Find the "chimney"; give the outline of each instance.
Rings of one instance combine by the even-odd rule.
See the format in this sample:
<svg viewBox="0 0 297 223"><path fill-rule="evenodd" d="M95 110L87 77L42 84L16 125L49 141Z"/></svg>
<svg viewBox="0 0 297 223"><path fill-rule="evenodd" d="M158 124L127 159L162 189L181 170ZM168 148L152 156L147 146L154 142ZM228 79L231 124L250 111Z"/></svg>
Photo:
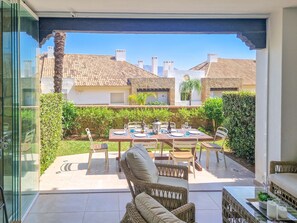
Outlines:
<svg viewBox="0 0 297 223"><path fill-rule="evenodd" d="M126 61L126 50L123 50L117 49L115 53L115 57L116 61Z"/></svg>
<svg viewBox="0 0 297 223"><path fill-rule="evenodd" d="M138 67L142 69L144 68L144 62L141 60L139 60L138 63Z"/></svg>
<svg viewBox="0 0 297 223"><path fill-rule="evenodd" d="M157 57L152 57L152 68L151 72L154 74L158 75L158 61Z"/></svg>
<svg viewBox="0 0 297 223"><path fill-rule="evenodd" d="M208 54L208 57L207 62L218 62L218 55L216 54Z"/></svg>
<svg viewBox="0 0 297 223"><path fill-rule="evenodd" d="M47 55L48 53L47 57L50 58L54 58L54 47L52 46L48 46L47 49L48 52Z"/></svg>
<svg viewBox="0 0 297 223"><path fill-rule="evenodd" d="M164 61L163 64L163 77L168 77L168 76L171 70L172 71L173 71L174 63L173 61Z"/></svg>

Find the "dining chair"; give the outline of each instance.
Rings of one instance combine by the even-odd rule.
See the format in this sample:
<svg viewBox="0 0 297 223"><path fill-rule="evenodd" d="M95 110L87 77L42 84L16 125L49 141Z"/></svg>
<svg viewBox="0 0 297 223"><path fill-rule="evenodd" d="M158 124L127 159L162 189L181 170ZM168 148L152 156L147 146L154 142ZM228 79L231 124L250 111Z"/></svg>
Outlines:
<svg viewBox="0 0 297 223"><path fill-rule="evenodd" d="M200 143L200 147L199 162L201 158L201 152L204 147L206 150L206 168L208 169L209 167L210 151L215 151L216 153L217 162L219 162L218 152L220 152L222 153L224 158L225 168L227 168L225 156L224 151L224 146L226 139L228 135L228 131L226 128L222 127L218 127L216 132L214 138L213 142L202 142ZM221 144L216 143L217 139L218 141L219 139L223 140Z"/></svg>
<svg viewBox="0 0 297 223"><path fill-rule="evenodd" d="M132 146L140 144L141 145L148 151L150 157L154 160L155 160L155 156L156 152L158 149L158 140L156 139L133 139L132 144Z"/></svg>
<svg viewBox="0 0 297 223"><path fill-rule="evenodd" d="M168 122L161 122L161 129L167 129L168 127ZM170 127L174 129L176 129L176 123L174 122L170 122Z"/></svg>
<svg viewBox="0 0 297 223"><path fill-rule="evenodd" d="M188 170L190 170L190 166L192 161L193 169L193 174L195 178L195 162L196 152L196 148L198 141L196 138L190 138L188 139L174 139L173 142L172 149L174 150L169 151L169 155L168 162L171 158L173 160L174 164L178 164L178 162L187 162L188 164Z"/></svg>
<svg viewBox="0 0 297 223"><path fill-rule="evenodd" d="M109 166L108 153L108 145L105 143L94 143L91 133L89 129L90 128L86 128L87 135L89 139L90 143L90 148L88 162L88 170L89 170L91 163L91 161L93 153L98 153L100 152L105 153L105 168Z"/></svg>
<svg viewBox="0 0 297 223"><path fill-rule="evenodd" d="M142 122L128 122L128 129L137 128L141 128L141 126Z"/></svg>

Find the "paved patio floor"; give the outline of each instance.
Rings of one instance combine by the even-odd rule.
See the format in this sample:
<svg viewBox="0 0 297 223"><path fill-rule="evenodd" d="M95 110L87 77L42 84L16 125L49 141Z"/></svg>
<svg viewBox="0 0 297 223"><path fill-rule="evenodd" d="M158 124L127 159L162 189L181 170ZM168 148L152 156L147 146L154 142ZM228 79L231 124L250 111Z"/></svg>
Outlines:
<svg viewBox="0 0 297 223"><path fill-rule="evenodd" d="M110 160L108 171L104 167L104 159L102 154L94 154L91 167L87 172L87 166L88 154L82 154L69 156L59 157L54 162L41 177L40 182L40 194L32 208L26 217L24 223L106 223L119 223L125 212L125 207L127 203L131 201L131 197L124 174L118 172L118 168L116 160L116 153L109 153ZM220 157L220 163L216 163L215 154L211 154L210 166L209 170L204 169L196 172L196 179L191 172L189 176L190 187L189 200L196 204L196 221L200 223L217 223L222 222L221 209L221 204L222 196L221 191L223 186L238 185L253 185L254 174L237 163L226 157L227 161L227 170L224 166L222 157ZM202 154L201 166L205 167L205 154Z"/></svg>

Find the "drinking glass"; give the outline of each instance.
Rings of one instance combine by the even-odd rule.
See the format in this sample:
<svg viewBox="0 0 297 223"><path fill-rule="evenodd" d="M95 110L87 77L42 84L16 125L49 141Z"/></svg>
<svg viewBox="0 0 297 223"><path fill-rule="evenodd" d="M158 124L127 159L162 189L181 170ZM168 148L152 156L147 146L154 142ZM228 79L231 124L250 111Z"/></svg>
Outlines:
<svg viewBox="0 0 297 223"><path fill-rule="evenodd" d="M126 124L124 124L124 130L126 134L128 130L128 125Z"/></svg>

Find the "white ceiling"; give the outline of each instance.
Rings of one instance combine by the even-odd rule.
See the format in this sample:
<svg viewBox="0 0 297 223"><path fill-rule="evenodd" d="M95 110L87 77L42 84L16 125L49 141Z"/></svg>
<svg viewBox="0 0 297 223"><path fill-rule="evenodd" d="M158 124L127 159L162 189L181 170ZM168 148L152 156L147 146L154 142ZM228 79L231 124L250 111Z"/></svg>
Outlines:
<svg viewBox="0 0 297 223"><path fill-rule="evenodd" d="M132 14L137 17L153 16L157 16L161 17L167 14L173 17L178 16L178 14L188 14L194 17L200 14L207 16L215 14L218 16L242 14L249 15L255 15L268 14L281 8L290 7L297 7L297 0L23 0L38 16L71 16L70 12L74 12L74 15L78 17L96 17L109 16L114 17L123 15L123 17L128 17Z"/></svg>

